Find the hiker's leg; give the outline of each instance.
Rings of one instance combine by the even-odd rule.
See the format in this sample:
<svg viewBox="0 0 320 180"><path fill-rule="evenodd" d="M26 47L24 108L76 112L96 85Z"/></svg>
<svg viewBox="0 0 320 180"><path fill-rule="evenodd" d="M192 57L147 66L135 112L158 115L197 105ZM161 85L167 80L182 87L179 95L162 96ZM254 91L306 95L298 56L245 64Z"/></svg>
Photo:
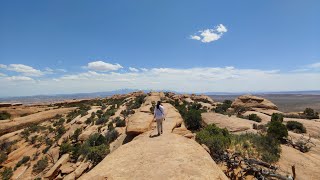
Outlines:
<svg viewBox="0 0 320 180"><path fill-rule="evenodd" d="M159 119L155 120L157 121L157 129L159 135L160 133L160 120Z"/></svg>
<svg viewBox="0 0 320 180"><path fill-rule="evenodd" d="M163 119L161 119L161 124L160 122L161 126L161 133L163 133Z"/></svg>

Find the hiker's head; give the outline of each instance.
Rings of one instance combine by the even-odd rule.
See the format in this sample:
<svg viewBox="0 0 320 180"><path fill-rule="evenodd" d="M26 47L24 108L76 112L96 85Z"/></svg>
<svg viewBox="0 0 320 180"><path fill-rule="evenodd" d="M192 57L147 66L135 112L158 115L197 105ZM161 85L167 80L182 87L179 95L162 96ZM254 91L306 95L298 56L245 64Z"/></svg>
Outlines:
<svg viewBox="0 0 320 180"><path fill-rule="evenodd" d="M161 104L160 100L159 102L158 100L156 107L157 105L157 109L159 109L159 107Z"/></svg>

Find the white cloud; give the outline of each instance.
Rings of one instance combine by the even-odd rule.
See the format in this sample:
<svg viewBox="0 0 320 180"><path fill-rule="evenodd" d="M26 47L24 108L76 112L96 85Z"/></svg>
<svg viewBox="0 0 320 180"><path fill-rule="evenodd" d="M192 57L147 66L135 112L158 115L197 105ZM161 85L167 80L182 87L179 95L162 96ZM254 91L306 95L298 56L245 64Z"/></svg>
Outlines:
<svg viewBox="0 0 320 180"><path fill-rule="evenodd" d="M145 72L149 70L145 68L144 68L141 68L139 69Z"/></svg>
<svg viewBox="0 0 320 180"><path fill-rule="evenodd" d="M219 39L223 36L224 33L228 31L226 27L222 24L219 24L219 25L212 29L209 29L201 30L195 35L191 35L190 38L194 40L198 40L204 43L207 43L215 41Z"/></svg>
<svg viewBox="0 0 320 180"><path fill-rule="evenodd" d="M29 77L23 76L13 76L5 78L10 81L32 81L33 79Z"/></svg>
<svg viewBox="0 0 320 180"><path fill-rule="evenodd" d="M94 71L115 71L120 69L123 68L120 64L114 64L108 63L101 61L96 61L92 62L88 63L88 64L87 68Z"/></svg>
<svg viewBox="0 0 320 180"><path fill-rule="evenodd" d="M139 70L137 68L129 67L129 70L133 72L139 72Z"/></svg>
<svg viewBox="0 0 320 180"><path fill-rule="evenodd" d="M0 73L0 76L6 76L6 74Z"/></svg>
<svg viewBox="0 0 320 180"><path fill-rule="evenodd" d="M0 64L0 68L7 68L7 66L3 64Z"/></svg>
<svg viewBox="0 0 320 180"><path fill-rule="evenodd" d="M201 40L201 37L196 35L192 36L194 35L191 35L190 38L194 40Z"/></svg>
<svg viewBox="0 0 320 180"><path fill-rule="evenodd" d="M223 24L219 24L216 28L217 32L223 33L227 32L227 29Z"/></svg>
<svg viewBox="0 0 320 180"><path fill-rule="evenodd" d="M33 67L21 64L11 64L5 67L4 65L4 67L5 69L23 74L25 76L42 76L44 73L41 71L33 68Z"/></svg>

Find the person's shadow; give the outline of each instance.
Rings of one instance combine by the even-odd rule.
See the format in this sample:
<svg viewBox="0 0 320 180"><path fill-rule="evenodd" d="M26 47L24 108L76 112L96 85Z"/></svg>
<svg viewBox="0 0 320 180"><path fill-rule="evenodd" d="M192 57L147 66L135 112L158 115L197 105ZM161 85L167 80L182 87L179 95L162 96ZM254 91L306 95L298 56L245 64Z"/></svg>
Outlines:
<svg viewBox="0 0 320 180"><path fill-rule="evenodd" d="M149 138L154 138L159 136L161 135L156 134L152 135L150 133Z"/></svg>

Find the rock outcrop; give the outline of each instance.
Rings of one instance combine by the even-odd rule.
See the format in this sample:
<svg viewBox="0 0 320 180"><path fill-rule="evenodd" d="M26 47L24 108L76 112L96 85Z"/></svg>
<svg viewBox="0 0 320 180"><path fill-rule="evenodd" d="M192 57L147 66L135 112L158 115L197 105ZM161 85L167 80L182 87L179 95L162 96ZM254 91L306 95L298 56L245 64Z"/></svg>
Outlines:
<svg viewBox="0 0 320 180"><path fill-rule="evenodd" d="M133 141L120 147L115 151L109 155L89 172L79 178L82 180L97 178L106 179L134 179L147 180L151 179L155 180L160 179L211 179L228 179L226 177L203 147L194 141L178 135L170 133L166 133L158 137L150 138L148 133L145 133L135 138Z"/></svg>
<svg viewBox="0 0 320 180"><path fill-rule="evenodd" d="M251 95L242 95L244 96L240 96L237 98L235 100L232 104L231 107L234 108L238 107L255 108L259 108L272 109L277 110L278 108L277 106L270 101L264 98L259 97Z"/></svg>

